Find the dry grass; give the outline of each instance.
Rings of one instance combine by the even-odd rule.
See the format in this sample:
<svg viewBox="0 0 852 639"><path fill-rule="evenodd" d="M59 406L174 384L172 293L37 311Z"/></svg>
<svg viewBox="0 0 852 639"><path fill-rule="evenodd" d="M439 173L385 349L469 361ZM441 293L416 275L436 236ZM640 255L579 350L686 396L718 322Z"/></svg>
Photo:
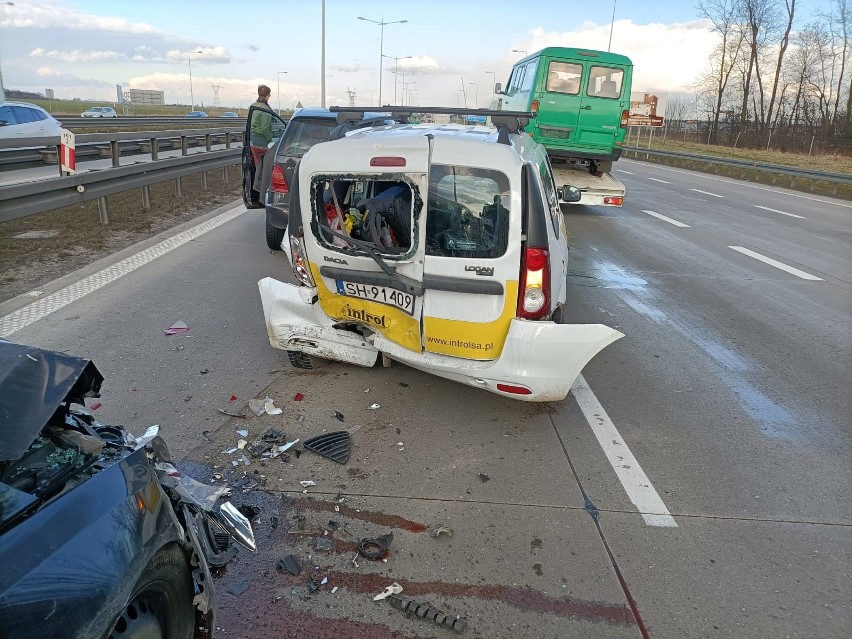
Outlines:
<svg viewBox="0 0 852 639"><path fill-rule="evenodd" d="M774 150L745 149L689 142L668 140L664 142L656 134L651 143L651 150L668 150L730 159L749 160L757 162L830 172L852 174L852 157L837 155L817 155L809 156L805 154L791 153ZM644 138L640 140L640 146L646 149L648 141L647 133Z"/></svg>
<svg viewBox="0 0 852 639"><path fill-rule="evenodd" d="M151 210L143 210L140 190L134 190L110 196L110 224L100 224L97 200L0 224L0 302L35 288L144 239L192 219L239 197L240 191L237 170L231 169L229 183L225 184L221 171L209 172L208 177L208 190L202 190L200 174L183 178L184 198L176 199L172 180L150 186ZM29 231L52 232L52 237L21 239L14 237Z"/></svg>

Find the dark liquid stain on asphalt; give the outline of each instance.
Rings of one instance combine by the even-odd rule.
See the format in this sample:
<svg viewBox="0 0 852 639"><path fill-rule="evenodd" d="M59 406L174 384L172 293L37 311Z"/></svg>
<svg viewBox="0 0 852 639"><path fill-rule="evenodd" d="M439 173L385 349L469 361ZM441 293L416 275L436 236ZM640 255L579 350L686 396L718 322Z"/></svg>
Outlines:
<svg viewBox="0 0 852 639"><path fill-rule="evenodd" d="M299 498L291 500L291 504L294 509L301 509L318 511L337 512L342 516L364 521L385 527L400 529L415 533L420 533L428 531L427 525L398 516L374 511L358 510L338 503L311 499ZM334 510L337 506L339 511Z"/></svg>

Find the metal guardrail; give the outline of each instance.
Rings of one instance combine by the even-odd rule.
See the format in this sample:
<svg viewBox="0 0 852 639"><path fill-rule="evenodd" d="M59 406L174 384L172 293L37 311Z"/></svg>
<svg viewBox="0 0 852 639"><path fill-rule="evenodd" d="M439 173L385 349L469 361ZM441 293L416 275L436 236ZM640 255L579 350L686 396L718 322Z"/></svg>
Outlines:
<svg viewBox="0 0 852 639"><path fill-rule="evenodd" d="M202 126L209 126L213 124L223 126L232 125L245 126L246 117L232 118L211 117L205 118L193 118L176 116L163 116L141 117L121 116L114 118L84 118L77 116L59 116L55 119L60 121L63 127L70 129L87 128L102 128L135 127L157 125Z"/></svg>
<svg viewBox="0 0 852 639"><path fill-rule="evenodd" d="M681 152L646 149L638 147L622 147L623 152L626 151L634 154L637 159L644 154L647 160L652 156L663 158L670 158L702 163L717 167L724 166L738 168L744 173L750 170L789 177L793 180L797 178L821 181L833 183L835 193L838 184L852 185L852 175L847 174L827 172L751 161L699 155Z"/></svg>
<svg viewBox="0 0 852 639"><path fill-rule="evenodd" d="M98 199L101 221L108 224L108 210L107 196L132 189L142 188L143 208L149 208L148 186L174 178L178 197L182 196L180 178L202 172L202 184L206 185L206 172L221 168L225 169L227 181L227 167L240 163L242 148L234 148L206 152L101 170L84 172L69 176L0 186L0 222L8 221L70 205Z"/></svg>

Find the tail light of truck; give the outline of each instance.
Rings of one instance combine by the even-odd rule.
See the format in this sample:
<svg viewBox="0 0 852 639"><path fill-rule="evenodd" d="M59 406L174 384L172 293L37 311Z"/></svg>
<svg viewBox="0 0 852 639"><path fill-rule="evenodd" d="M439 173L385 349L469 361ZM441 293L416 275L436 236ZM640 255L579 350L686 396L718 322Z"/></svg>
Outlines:
<svg viewBox="0 0 852 639"><path fill-rule="evenodd" d="M550 310L550 280L549 253L547 249L541 248L525 247L521 267L519 296L517 312L518 317L526 319L539 319L547 315Z"/></svg>
<svg viewBox="0 0 852 639"><path fill-rule="evenodd" d="M315 283L311 274L310 269L309 262L307 258L305 245L303 237L298 237L290 236L290 244L292 260L292 266L294 273L299 281L305 286L314 287Z"/></svg>
<svg viewBox="0 0 852 639"><path fill-rule="evenodd" d="M531 104L530 112L537 113L539 106L539 100L533 100Z"/></svg>
<svg viewBox="0 0 852 639"><path fill-rule="evenodd" d="M608 196L604 197L603 204L606 205L618 206L622 206L623 202L623 197L619 196Z"/></svg>
<svg viewBox="0 0 852 639"><path fill-rule="evenodd" d="M626 128L628 123L629 115L629 110L626 109L622 111L620 123L620 127L622 128Z"/></svg>
<svg viewBox="0 0 852 639"><path fill-rule="evenodd" d="M289 193L289 187L284 173L280 166L274 165L272 173L270 187L270 191L277 193Z"/></svg>

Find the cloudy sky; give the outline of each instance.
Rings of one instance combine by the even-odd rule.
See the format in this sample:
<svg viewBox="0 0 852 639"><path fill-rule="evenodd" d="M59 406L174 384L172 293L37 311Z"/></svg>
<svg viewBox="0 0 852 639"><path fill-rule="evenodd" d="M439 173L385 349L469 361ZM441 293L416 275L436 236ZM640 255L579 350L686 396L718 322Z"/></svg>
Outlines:
<svg viewBox="0 0 852 639"><path fill-rule="evenodd" d="M115 83L130 88L165 90L166 103L190 104L190 57L195 104L213 104L213 85L218 85L221 105L245 107L254 100L258 82L272 86L272 105L290 109L299 101L306 106L321 104L322 0L251 0L247 2L212 0L15 0L11 3L0 2L0 66L6 88L40 91L53 88L57 97L115 100ZM383 59L382 103L402 102L402 84L419 104L454 106L461 104L488 106L494 81L505 83L513 62L523 55L513 50L532 52L546 46L574 46L607 50L614 3L615 11L611 50L629 56L635 64L633 90L663 93L684 90L702 69L716 41L706 22L698 19L692 0L473 0L431 0L419 3L360 0L326 0L326 105L348 104L348 90L355 91L358 106L379 103L380 26L357 18L386 22L382 49L387 58ZM805 21L816 10L827 10L830 0L797 0L797 13Z"/></svg>

